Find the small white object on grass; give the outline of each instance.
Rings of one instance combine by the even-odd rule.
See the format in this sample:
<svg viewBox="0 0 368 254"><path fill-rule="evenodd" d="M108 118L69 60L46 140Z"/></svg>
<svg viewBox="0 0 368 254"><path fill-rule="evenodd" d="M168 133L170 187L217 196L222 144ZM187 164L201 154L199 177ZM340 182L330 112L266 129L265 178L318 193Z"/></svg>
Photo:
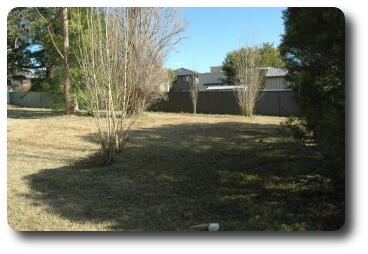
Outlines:
<svg viewBox="0 0 368 254"><path fill-rule="evenodd" d="M208 226L208 230L211 231L218 231L219 229L219 223L210 223Z"/></svg>
<svg viewBox="0 0 368 254"><path fill-rule="evenodd" d="M218 231L220 226L219 223L204 223L206 224L201 224L193 226L191 226L192 229L202 231Z"/></svg>

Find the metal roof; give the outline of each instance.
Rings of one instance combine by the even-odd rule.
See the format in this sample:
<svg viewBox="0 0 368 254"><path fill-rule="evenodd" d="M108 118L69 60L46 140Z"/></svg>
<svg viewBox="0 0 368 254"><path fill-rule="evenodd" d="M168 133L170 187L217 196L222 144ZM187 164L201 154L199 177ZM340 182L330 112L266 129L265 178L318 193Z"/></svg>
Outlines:
<svg viewBox="0 0 368 254"><path fill-rule="evenodd" d="M207 87L206 91L217 90L234 90L239 89L243 87L243 88L245 87L246 89L246 86L229 86L225 85L227 86L213 86ZM284 89L263 89L260 91L269 92L286 91L292 91L292 89L287 89L288 88Z"/></svg>
<svg viewBox="0 0 368 254"><path fill-rule="evenodd" d="M175 74L178 75L186 75L199 74L198 72L183 68L179 68L179 69L174 70Z"/></svg>
<svg viewBox="0 0 368 254"><path fill-rule="evenodd" d="M213 86L207 87L206 91L207 89L207 91L212 90L232 90L239 89L245 86L230 86L224 85L226 86Z"/></svg>
<svg viewBox="0 0 368 254"><path fill-rule="evenodd" d="M265 77L278 77L285 76L287 74L287 70L286 69L278 68L268 67L266 72Z"/></svg>
<svg viewBox="0 0 368 254"><path fill-rule="evenodd" d="M27 78L35 78L36 76L36 74L34 72L30 71L17 71L15 74L15 76L23 76Z"/></svg>
<svg viewBox="0 0 368 254"><path fill-rule="evenodd" d="M198 74L199 82L199 84L219 84L223 83L222 79L226 79L226 77L223 72L211 72L209 73L202 73Z"/></svg>
<svg viewBox="0 0 368 254"><path fill-rule="evenodd" d="M198 74L199 76L199 82L202 84L207 84L222 83L221 79L225 79L226 78L224 72L215 72L201 73L191 70L184 68L180 68L173 71L178 75L187 75ZM263 67L259 69L263 69L267 70L265 76L266 77L281 77L286 75L288 70L281 68L265 67L264 69Z"/></svg>

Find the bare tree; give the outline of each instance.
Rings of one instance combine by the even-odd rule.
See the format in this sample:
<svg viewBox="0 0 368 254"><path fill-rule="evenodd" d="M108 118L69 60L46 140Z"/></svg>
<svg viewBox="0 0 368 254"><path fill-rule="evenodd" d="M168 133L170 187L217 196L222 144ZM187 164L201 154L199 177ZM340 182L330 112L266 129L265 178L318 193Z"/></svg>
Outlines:
<svg viewBox="0 0 368 254"><path fill-rule="evenodd" d="M162 67L166 57L171 48L182 39L180 35L184 30L184 25L179 18L177 9L169 8L87 8L85 16L88 29L82 29L81 15L79 15L79 49L77 53L79 63L85 80L78 85L86 103L85 107L93 113L98 131L98 136L101 142L103 162L110 163L115 153L122 150L127 140L129 130L139 115L143 111L153 102L161 98L166 94L161 88L163 84L169 81L168 72Z"/></svg>
<svg viewBox="0 0 368 254"><path fill-rule="evenodd" d="M259 96L259 93L262 87L263 79L263 71L260 67L261 63L260 58L261 60L259 48L253 45L252 47L243 48L234 60L235 82L238 87L235 91L236 98L242 114L248 116L253 116L256 103Z"/></svg>
<svg viewBox="0 0 368 254"><path fill-rule="evenodd" d="M190 94L192 102L193 108L193 113L196 114L197 112L198 93L198 77L195 73L194 75L191 75L191 79Z"/></svg>

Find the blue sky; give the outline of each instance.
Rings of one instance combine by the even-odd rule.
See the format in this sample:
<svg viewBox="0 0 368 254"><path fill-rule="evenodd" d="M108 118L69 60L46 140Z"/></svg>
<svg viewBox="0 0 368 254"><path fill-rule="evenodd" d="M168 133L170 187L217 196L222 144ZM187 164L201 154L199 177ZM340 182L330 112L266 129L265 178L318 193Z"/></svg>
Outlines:
<svg viewBox="0 0 368 254"><path fill-rule="evenodd" d="M242 7L231 8L227 7L205 7L197 8L194 7L190 8L181 8L182 15L189 21L185 35L189 37L176 46L177 51L172 51L166 61L165 67L173 69L181 68L181 67L195 70L201 72L209 72L209 67L214 66L221 65L227 53L233 50L237 49L246 44L246 35L250 33L255 35L254 37L258 43L267 42L273 42L277 47L280 43L281 35L284 31L282 16L282 10L286 8L278 8L262 7L258 8Z"/></svg>

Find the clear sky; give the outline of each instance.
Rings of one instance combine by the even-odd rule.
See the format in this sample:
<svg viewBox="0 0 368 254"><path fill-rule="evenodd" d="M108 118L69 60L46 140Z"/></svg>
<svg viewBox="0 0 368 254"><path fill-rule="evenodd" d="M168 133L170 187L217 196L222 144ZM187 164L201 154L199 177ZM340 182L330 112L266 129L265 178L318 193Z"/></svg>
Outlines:
<svg viewBox="0 0 368 254"><path fill-rule="evenodd" d="M194 7L190 8L181 8L182 15L189 21L185 34L189 37L176 46L177 51L172 51L168 58L165 67L175 69L183 67L201 72L210 72L210 66L221 65L227 53L238 48L245 45L247 40L247 34L254 34L257 43L268 42L272 42L276 46L280 44L281 35L284 31L282 16L282 12L283 8L262 7L258 8L242 7L231 8L227 7Z"/></svg>

